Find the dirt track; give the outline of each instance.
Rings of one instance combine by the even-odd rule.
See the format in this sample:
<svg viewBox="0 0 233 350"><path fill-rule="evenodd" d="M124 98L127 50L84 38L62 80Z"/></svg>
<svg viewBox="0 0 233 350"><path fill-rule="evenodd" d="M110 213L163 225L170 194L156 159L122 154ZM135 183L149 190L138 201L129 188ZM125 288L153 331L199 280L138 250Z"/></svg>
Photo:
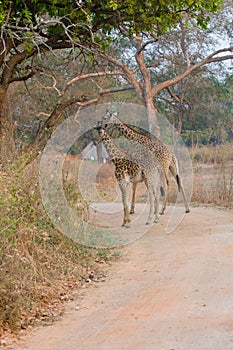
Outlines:
<svg viewBox="0 0 233 350"><path fill-rule="evenodd" d="M137 350L233 350L233 216L231 211L197 207L192 209L191 213L186 216L178 228L171 234L164 234L162 229L165 218L161 216L161 221L143 237L123 249L123 257L110 268L109 275L105 283L96 284L81 292L80 298L68 305L66 313L62 320L52 326L37 329L23 341L24 346L13 349L42 350L77 350L81 349L102 350Z"/></svg>

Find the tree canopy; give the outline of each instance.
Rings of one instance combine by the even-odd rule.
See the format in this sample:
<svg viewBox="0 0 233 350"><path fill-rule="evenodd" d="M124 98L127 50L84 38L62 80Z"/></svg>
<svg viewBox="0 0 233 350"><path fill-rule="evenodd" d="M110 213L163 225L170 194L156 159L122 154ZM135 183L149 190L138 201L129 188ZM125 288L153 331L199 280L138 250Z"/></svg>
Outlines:
<svg viewBox="0 0 233 350"><path fill-rule="evenodd" d="M231 47L217 51L201 58L196 56L196 61L192 62L187 48L186 33L192 23L199 27L205 29L210 19L210 14L221 10L222 0L210 1L176 0L170 1L158 0L144 1L128 0L122 1L64 0L38 1L34 0L24 1L17 0L11 1L0 1L0 22L1 28L0 51L0 124L0 160L5 157L9 159L15 148L14 141L13 121L10 112L7 90L11 83L18 81L26 81L42 71L45 76L44 68L38 62L38 58L42 61L45 53L61 49L71 49L71 53L77 56L77 50L87 57L88 62L96 58L102 62L107 62L108 71L95 70L94 61L92 72L83 75L79 72L70 82L64 81L64 86L59 90L54 86L59 95L56 105L37 133L37 149L33 157L42 149L54 129L61 119L64 109L71 104L79 103L86 107L86 97L76 97L67 102L64 97L72 85L86 78L94 78L107 75L117 76L121 75L129 85L125 89L134 88L147 107L152 108L155 102L154 97L163 89L167 89L208 63L230 58L233 56L225 53L231 51ZM182 22L180 51L184 62L183 67L176 76L172 75L165 81L153 80L151 73L152 66L148 61L145 53L150 46L156 50L163 44L163 36L177 28ZM131 47L137 67L132 67L115 55L121 44L122 38L127 38L130 42ZM118 91L123 88L120 86L107 91L112 92ZM89 102L96 104L99 100L99 96ZM157 63L155 55L153 64L155 69ZM166 57L165 50L161 56ZM162 61L160 68L164 66ZM1 156L5 152L4 157Z"/></svg>
<svg viewBox="0 0 233 350"><path fill-rule="evenodd" d="M197 24L205 28L209 19L209 12L214 12L218 10L222 4L222 0L211 1L175 0L171 1L157 0L139 2L136 0L116 1L118 0L93 1L89 0L81 1L64 0L38 1L5 0L0 2L0 14L1 36L3 46L2 49L5 53L9 52L9 40L15 46L25 41L28 43L27 47L28 51L32 50L33 44L39 48L41 44L45 47L56 48L65 45L80 45L87 44L88 39L92 43L98 44L98 40L100 36L99 30L101 29L101 42L103 42L103 33L110 34L113 29L119 29L123 32L125 27L131 33L135 33L143 31L153 33L157 35L161 34L168 30L179 22L184 12L188 14L196 20Z"/></svg>
<svg viewBox="0 0 233 350"><path fill-rule="evenodd" d="M34 74L32 66L22 64L28 58L40 54L44 51L71 47L88 48L93 47L103 50L114 40L112 34L114 30L118 30L122 33L133 34L140 32L147 32L154 36L160 35L178 24L184 12L194 19L197 24L205 28L209 20L209 13L218 11L222 5L222 0L211 1L175 0L171 1L155 0L138 2L134 0L119 1L115 0L95 1L91 0L81 1L64 0L38 1L32 0L26 1L14 0L0 1L0 15L1 35L0 48L1 84L6 88L14 80L26 80Z"/></svg>

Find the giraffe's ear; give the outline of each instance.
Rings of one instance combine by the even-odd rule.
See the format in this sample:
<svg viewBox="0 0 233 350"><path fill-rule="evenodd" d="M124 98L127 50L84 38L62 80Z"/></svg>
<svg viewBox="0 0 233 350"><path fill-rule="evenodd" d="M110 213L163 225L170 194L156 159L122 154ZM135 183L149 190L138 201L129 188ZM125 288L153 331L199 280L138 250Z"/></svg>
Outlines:
<svg viewBox="0 0 233 350"><path fill-rule="evenodd" d="M103 127L102 125L102 121L98 121L97 125L93 127L94 129L98 130Z"/></svg>

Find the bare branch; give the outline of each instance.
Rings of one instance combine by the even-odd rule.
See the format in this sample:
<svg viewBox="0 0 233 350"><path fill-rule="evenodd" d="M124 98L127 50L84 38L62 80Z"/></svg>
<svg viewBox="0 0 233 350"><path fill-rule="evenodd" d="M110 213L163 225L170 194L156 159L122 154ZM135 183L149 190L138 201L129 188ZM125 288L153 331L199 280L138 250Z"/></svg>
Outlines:
<svg viewBox="0 0 233 350"><path fill-rule="evenodd" d="M76 82L90 78L97 77L105 76L110 75L122 75L122 71L105 71L107 72L102 72L90 73L86 74L76 77L67 83L67 85L68 87Z"/></svg>
<svg viewBox="0 0 233 350"><path fill-rule="evenodd" d="M13 73L15 66L23 61L27 56L26 50L12 56L4 67L2 75L3 79L2 80L2 84L3 86L7 86L8 85Z"/></svg>
<svg viewBox="0 0 233 350"><path fill-rule="evenodd" d="M40 112L39 111L38 116L42 116L49 117L50 115L50 114L42 112Z"/></svg>
<svg viewBox="0 0 233 350"><path fill-rule="evenodd" d="M173 78L167 80L156 85L152 90L152 95L154 96L160 91L163 89L176 84L196 70L201 67L207 64L214 62L225 61L223 60L233 59L233 55L229 55L214 57L215 56L221 53L226 52L231 52L233 51L233 47L229 47L229 48L220 49L214 52L201 61L189 67L182 73Z"/></svg>
<svg viewBox="0 0 233 350"><path fill-rule="evenodd" d="M128 66L119 61L115 59L111 56L105 53L99 52L95 53L100 57L106 60L116 66L122 69L128 81L132 83L134 86L140 98L141 97L143 96L140 84L135 76L133 71L130 70Z"/></svg>
<svg viewBox="0 0 233 350"><path fill-rule="evenodd" d="M157 41L159 40L157 39L158 40L152 39L151 40L147 40L149 41L143 43L137 51L136 54L136 56L140 54L146 47L147 46L150 44L152 44L156 42Z"/></svg>
<svg viewBox="0 0 233 350"><path fill-rule="evenodd" d="M99 94L102 95L114 93L119 92L130 90L135 90L135 86L133 85L128 85L130 86L115 87L117 88L103 89L105 90L100 89Z"/></svg>
<svg viewBox="0 0 233 350"><path fill-rule="evenodd" d="M186 37L186 30L185 26L182 21L182 19L180 23L181 29L181 47L184 57L185 58L187 63L187 67L190 67L191 63L190 60L186 47L185 39Z"/></svg>
<svg viewBox="0 0 233 350"><path fill-rule="evenodd" d="M52 79L53 81L53 82L52 86L47 86L43 84L39 81L38 82L40 86L44 89L53 90L55 90L58 94L60 96L62 95L61 91L58 89L56 85L57 85L57 81L53 74L48 74L44 72L40 72L40 75L43 75Z"/></svg>
<svg viewBox="0 0 233 350"><path fill-rule="evenodd" d="M137 39L137 46L138 50L136 55L135 57L141 73L143 77L143 84L140 85L143 87L143 96L146 96L147 99L150 99L152 97L151 94L151 73L150 69L147 69L144 58L143 47L145 47L141 37L142 36L138 35L136 41Z"/></svg>
<svg viewBox="0 0 233 350"><path fill-rule="evenodd" d="M174 102L175 101L181 104L185 103L184 102L188 105L190 113L191 118L193 115L193 106L188 99L187 99L183 96L184 95L180 96L174 93L170 87L167 87L166 89L172 98Z"/></svg>
<svg viewBox="0 0 233 350"><path fill-rule="evenodd" d="M36 72L32 70L27 74L23 76L17 77L16 77L9 79L8 83L10 84L10 83L18 81L18 82L21 81L25 81L32 77L35 73Z"/></svg>
<svg viewBox="0 0 233 350"><path fill-rule="evenodd" d="M210 60L212 57L224 52L233 52L233 46L232 45L231 47L220 49L214 52L208 56L207 57L207 58L205 59ZM217 57L221 60L223 57L221 56L219 57ZM231 55L231 57L232 59L233 55ZM226 59L228 59L227 57Z"/></svg>

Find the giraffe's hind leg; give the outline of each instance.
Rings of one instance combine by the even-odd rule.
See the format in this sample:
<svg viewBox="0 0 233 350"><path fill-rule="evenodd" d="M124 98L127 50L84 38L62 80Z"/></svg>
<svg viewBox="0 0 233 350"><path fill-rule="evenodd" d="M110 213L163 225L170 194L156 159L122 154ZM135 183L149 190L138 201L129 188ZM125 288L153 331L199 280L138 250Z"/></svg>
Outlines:
<svg viewBox="0 0 233 350"><path fill-rule="evenodd" d="M187 213L191 212L190 211L188 203L185 192L183 186L180 176L178 172L178 166L176 161L175 163L174 159L169 168L169 169L171 173L174 177L177 183L178 189L181 193L183 198L185 208L185 212Z"/></svg>
<svg viewBox="0 0 233 350"><path fill-rule="evenodd" d="M159 220L159 215L160 217L159 211L159 207L160 191L161 191L159 177L159 173L158 176L155 181L154 188L154 215L155 213L154 223L157 223Z"/></svg>
<svg viewBox="0 0 233 350"><path fill-rule="evenodd" d="M150 184L147 185L147 186L149 198L149 202L150 204L149 209L149 213L146 223L146 225L152 224L153 223L154 209L155 198L153 186Z"/></svg>
<svg viewBox="0 0 233 350"><path fill-rule="evenodd" d="M163 199L162 209L161 207L160 215L163 215L165 211L167 204L168 193L169 185L169 181L166 175L166 178L164 175L163 186L164 184L163 190L164 194Z"/></svg>
<svg viewBox="0 0 233 350"><path fill-rule="evenodd" d="M130 214L134 214L135 212L135 199L136 193L137 183L133 183L133 184L132 188L133 186L132 198L131 205Z"/></svg>

